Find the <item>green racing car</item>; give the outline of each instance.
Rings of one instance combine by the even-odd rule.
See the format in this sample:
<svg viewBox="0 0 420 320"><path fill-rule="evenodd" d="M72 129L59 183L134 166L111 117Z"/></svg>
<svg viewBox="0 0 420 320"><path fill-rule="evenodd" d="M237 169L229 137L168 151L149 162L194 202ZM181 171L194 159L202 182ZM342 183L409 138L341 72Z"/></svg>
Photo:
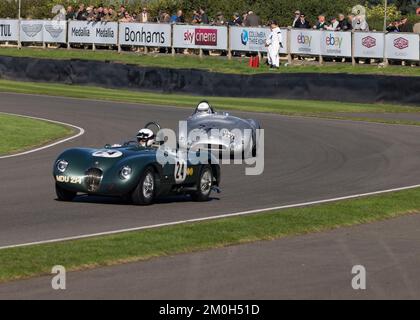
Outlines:
<svg viewBox="0 0 420 320"><path fill-rule="evenodd" d="M57 199L63 201L71 201L79 194L83 194L99 196L112 196L127 199L138 205L148 205L153 203L158 197L175 194L188 194L196 201L205 201L209 199L212 191L220 192L220 165L210 152L198 150L200 159L208 160L193 164L188 157L181 156L178 150L167 150L162 148L163 141L155 138L157 134L150 129L153 126L160 130L160 126L155 122L150 122L138 133L136 141L130 141L120 145L107 145L102 149L82 148L74 148L66 150L60 154L54 163L53 170ZM166 164L158 160L158 154L164 153Z"/></svg>

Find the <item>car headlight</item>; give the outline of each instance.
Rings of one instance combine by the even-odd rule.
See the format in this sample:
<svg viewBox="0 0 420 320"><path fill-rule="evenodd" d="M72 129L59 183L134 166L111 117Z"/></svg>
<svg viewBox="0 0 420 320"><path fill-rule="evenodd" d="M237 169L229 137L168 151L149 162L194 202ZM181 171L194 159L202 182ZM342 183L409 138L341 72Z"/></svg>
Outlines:
<svg viewBox="0 0 420 320"><path fill-rule="evenodd" d="M65 172L67 168L69 163L67 161L63 160L58 160L56 164L56 166L57 170L61 172L62 173L64 173Z"/></svg>
<svg viewBox="0 0 420 320"><path fill-rule="evenodd" d="M129 179L132 173L132 168L128 166L124 166L120 171L120 178L124 180Z"/></svg>

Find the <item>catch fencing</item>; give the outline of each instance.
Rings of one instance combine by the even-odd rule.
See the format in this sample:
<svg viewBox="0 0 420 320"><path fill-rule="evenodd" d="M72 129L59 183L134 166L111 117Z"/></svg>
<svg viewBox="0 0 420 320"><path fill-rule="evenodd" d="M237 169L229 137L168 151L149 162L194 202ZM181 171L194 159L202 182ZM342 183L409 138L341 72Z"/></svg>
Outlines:
<svg viewBox="0 0 420 320"><path fill-rule="evenodd" d="M120 50L123 46L172 48L173 55L177 49L198 49L200 53L204 50L219 50L228 52L227 56L231 58L233 52L255 52L262 53L266 52L265 42L270 32L269 28L260 27L254 28L235 26L217 26L173 24L108 22L66 21L42 20L22 20L0 19L0 42L15 43L20 47L24 43L41 43L45 48L47 44L55 43L67 45L68 49L75 44L91 45L94 50L97 46L116 47ZM324 57L339 57L356 59L364 58L420 61L420 35L413 33L353 32L322 31L307 29L286 29L282 28L283 44L279 52L287 56L291 62L292 55L311 56L319 57L321 62Z"/></svg>

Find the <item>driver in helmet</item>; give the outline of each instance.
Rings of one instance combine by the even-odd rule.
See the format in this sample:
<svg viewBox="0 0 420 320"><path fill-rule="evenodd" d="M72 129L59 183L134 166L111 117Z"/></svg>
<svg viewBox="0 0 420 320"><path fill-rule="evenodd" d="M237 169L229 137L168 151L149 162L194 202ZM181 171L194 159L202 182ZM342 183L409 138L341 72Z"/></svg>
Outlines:
<svg viewBox="0 0 420 320"><path fill-rule="evenodd" d="M137 141L139 146L144 147L150 147L154 144L155 140L155 136L152 130L146 128L142 128L138 133L136 137L137 137Z"/></svg>
<svg viewBox="0 0 420 320"><path fill-rule="evenodd" d="M203 101L199 103L196 109L197 114L211 114L212 112L212 110L210 105L207 101Z"/></svg>

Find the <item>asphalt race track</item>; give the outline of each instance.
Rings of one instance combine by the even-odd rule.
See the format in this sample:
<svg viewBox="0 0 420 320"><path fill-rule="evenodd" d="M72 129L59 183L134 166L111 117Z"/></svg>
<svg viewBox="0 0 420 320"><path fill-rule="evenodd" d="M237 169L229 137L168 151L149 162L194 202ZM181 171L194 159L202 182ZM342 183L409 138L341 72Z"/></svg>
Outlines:
<svg viewBox="0 0 420 320"><path fill-rule="evenodd" d="M242 211L318 200L412 185L420 183L420 127L403 126L345 121L234 112L235 115L258 118L265 130L265 170L262 176L245 176L244 166L224 166L222 174L222 193L206 203L193 203L186 197L165 199L159 203L149 207L139 207L125 204L117 199L80 197L73 203L64 203L56 200L51 169L56 156L65 148L80 146L91 146L96 147L132 139L138 130L148 121L156 120L165 127L176 128L178 119L185 119L194 109L136 105L28 95L7 94L1 93L0 98L0 111L45 118L70 123L84 128L87 133L75 140L38 152L18 157L0 160L0 204L0 246L11 245L156 224Z"/></svg>

